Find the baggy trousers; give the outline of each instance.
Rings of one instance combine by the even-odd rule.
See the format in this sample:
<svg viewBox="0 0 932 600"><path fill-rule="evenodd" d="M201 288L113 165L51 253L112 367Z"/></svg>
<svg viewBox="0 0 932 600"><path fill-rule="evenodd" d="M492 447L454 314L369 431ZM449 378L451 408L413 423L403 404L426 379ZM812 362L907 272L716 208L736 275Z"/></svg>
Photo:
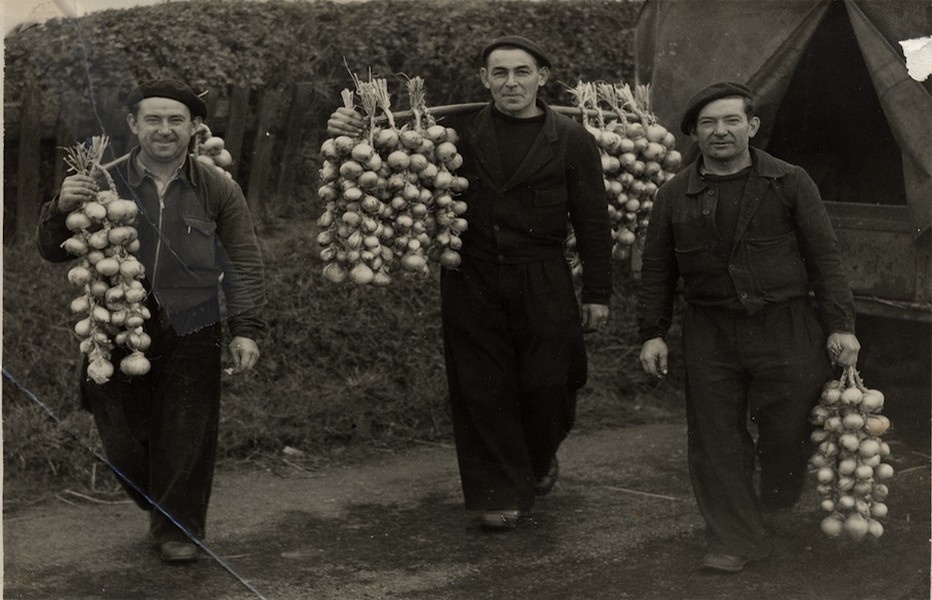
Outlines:
<svg viewBox="0 0 932 600"><path fill-rule="evenodd" d="M809 413L819 397L822 385L833 375L825 348L826 336L807 299L797 299L750 314L689 306L682 321L687 383L688 461L694 495L709 532L713 551L759 558L769 552L761 510L791 507L802 492L811 451ZM756 445L747 425L748 415L757 424L758 438ZM755 456L760 466L760 493L754 490Z"/></svg>
<svg viewBox="0 0 932 600"><path fill-rule="evenodd" d="M580 314L569 269L562 255L545 261L507 266L466 257L458 270L444 270L441 281L443 337L457 456L466 510L530 509L534 501L534 480L545 475L557 450L574 424L576 391L585 384L587 364L580 323Z"/></svg>
<svg viewBox="0 0 932 600"><path fill-rule="evenodd" d="M207 511L215 463L220 405L221 325L217 323L183 336L176 335L170 325L153 318L146 324L153 341L146 353L151 363L151 370L145 376L128 378L118 371L108 383L101 385L86 381L82 384L86 402L92 412L108 460L133 483L119 479L129 496L143 509L150 511L150 537L154 543L188 540L185 534L161 511L152 506L147 496L199 539L204 537ZM118 365L120 355L114 353L114 365Z"/></svg>

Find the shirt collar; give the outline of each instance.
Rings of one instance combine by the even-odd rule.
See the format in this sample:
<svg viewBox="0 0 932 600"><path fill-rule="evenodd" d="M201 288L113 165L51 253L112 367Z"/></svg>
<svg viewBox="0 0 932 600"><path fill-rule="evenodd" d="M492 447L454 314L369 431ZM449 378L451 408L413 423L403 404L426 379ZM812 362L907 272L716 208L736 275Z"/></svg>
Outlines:
<svg viewBox="0 0 932 600"><path fill-rule="evenodd" d="M751 159L752 161L750 175L752 177L771 179L776 179L784 176L787 172L786 168L779 162L768 154L753 147L750 147ZM695 161L689 173L689 178L687 194L692 195L698 194L705 190L709 183L701 177L700 170L702 159L701 153L699 158Z"/></svg>
<svg viewBox="0 0 932 600"><path fill-rule="evenodd" d="M133 149L127 162L127 181L134 187L138 187L146 176L151 177L154 181L158 178L148 170L142 162L140 156L140 149L138 146ZM190 180L187 167L189 160L186 158L173 174L170 180L178 178Z"/></svg>

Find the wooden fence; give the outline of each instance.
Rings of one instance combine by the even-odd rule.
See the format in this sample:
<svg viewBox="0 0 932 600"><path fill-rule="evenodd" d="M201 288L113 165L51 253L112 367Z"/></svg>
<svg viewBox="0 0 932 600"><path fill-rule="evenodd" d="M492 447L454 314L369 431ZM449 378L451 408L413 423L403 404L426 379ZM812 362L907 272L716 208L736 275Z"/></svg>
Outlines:
<svg viewBox="0 0 932 600"><path fill-rule="evenodd" d="M312 82L298 82L286 89L256 90L232 86L220 93L206 95L209 117L206 122L213 134L222 137L235 160L230 170L242 187L259 226L268 217L270 200L292 196L302 183L297 174L308 171L307 156L310 148L315 154L324 134L325 120L339 99L323 98ZM95 94L94 109L75 116L64 101L55 107L43 109L40 94L37 89L27 89L22 102L4 104L4 237L10 239L33 234L40 204L54 195L66 173L62 149L92 136L107 133L114 159L132 148L134 139L126 123L126 108L115 90L104 89Z"/></svg>

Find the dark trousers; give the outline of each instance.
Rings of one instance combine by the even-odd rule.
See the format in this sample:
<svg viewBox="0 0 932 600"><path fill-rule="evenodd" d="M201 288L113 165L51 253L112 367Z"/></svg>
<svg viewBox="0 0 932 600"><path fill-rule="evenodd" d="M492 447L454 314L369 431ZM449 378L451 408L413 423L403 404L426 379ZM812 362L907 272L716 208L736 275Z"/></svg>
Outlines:
<svg viewBox="0 0 932 600"><path fill-rule="evenodd" d="M104 385L83 381L83 393L95 420L107 458L133 483L120 480L130 497L142 508L150 511L150 536L155 543L187 540L186 536L162 512L151 506L144 493L194 535L203 539L216 455L220 397L221 327L219 323L183 336L177 336L169 324L154 317L146 324L154 343L146 353L152 364L151 372L141 377L128 378L118 371L120 354L114 353L115 376Z"/></svg>
<svg viewBox="0 0 932 600"><path fill-rule="evenodd" d="M444 346L456 447L466 510L530 509L534 501L533 481L545 474L557 449L574 424L576 392L586 381L586 356L581 331L579 310L569 270L563 257L521 265L500 265L467 257L457 271L443 271L441 282Z"/></svg>
<svg viewBox="0 0 932 600"><path fill-rule="evenodd" d="M822 386L832 375L825 347L826 336L808 302L800 298L750 315L689 306L684 316L683 333L687 378L688 459L693 489L700 511L707 524L714 551L758 557L768 554L768 545L761 515L762 509L788 508L796 502L804 486L810 449L808 414L818 399ZM760 493L754 490L755 457L760 464ZM758 438L756 445L747 425L748 415L757 424Z"/></svg>

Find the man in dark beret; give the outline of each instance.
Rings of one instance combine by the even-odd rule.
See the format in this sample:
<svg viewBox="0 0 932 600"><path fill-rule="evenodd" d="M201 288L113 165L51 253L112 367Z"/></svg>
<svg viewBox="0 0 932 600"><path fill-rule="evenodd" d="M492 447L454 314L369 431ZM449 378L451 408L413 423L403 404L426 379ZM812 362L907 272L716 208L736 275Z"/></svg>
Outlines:
<svg viewBox="0 0 932 600"><path fill-rule="evenodd" d="M611 238L599 152L592 137L579 123L555 112L537 96L550 77L551 63L540 44L523 36L511 35L494 40L481 51L480 78L493 100L479 109L448 117L443 123L460 133L458 148L465 161L459 172L470 181L466 193L468 230L462 234L462 264L455 270L444 269L441 275L442 317L446 365L458 461L466 509L483 527L511 530L529 515L537 497L549 493L558 475L557 450L574 423L576 391L586 382L587 363L582 331L602 328L608 318L611 287ZM563 251L568 222L573 225L584 270L580 308ZM352 109L338 109L327 124L330 135L359 135L365 122Z"/></svg>
<svg viewBox="0 0 932 600"><path fill-rule="evenodd" d="M240 187L228 177L194 159L189 147L196 128L207 116L206 104L186 85L173 79L144 82L127 97L127 124L139 143L111 175L119 197L136 202L138 213L134 223L140 244L136 254L145 269L146 306L151 315L141 329L152 341L145 353L152 367L146 374L131 376L119 371L103 384L81 377L82 404L92 412L108 459L116 469L127 492L139 506L150 513L149 537L165 563L184 563L198 559L198 543L203 540L215 460L219 418L221 363L221 320L226 319L230 332L231 373L252 370L259 356L257 340L265 328L260 309L265 302L264 269L248 207ZM56 263L75 258L60 247L72 234L64 223L68 214L95 198L104 182L81 173L65 177L59 195L42 206L38 235L41 256ZM117 365L128 350L118 345L112 350L111 362ZM225 313L221 314L219 290L223 290ZM123 285L117 274L110 282L115 288Z"/></svg>
<svg viewBox="0 0 932 600"><path fill-rule="evenodd" d="M639 289L638 316L642 368L660 378L667 373L668 349L665 339L670 327L678 279L683 278L686 307L682 325L686 372L688 459L694 493L708 529L710 547L701 564L704 569L730 572L742 570L747 562L765 557L769 553L763 515L791 509L802 491L810 452L808 416L832 370L832 365L856 365L860 345L854 333L855 308L835 236L814 181L802 170L749 145L760 125L751 90L741 83L723 81L702 88L687 102L680 128L697 143L701 156L658 190L647 233ZM755 457L760 462L760 490L754 488ZM747 426L746 415L757 425L756 443Z"/></svg>

